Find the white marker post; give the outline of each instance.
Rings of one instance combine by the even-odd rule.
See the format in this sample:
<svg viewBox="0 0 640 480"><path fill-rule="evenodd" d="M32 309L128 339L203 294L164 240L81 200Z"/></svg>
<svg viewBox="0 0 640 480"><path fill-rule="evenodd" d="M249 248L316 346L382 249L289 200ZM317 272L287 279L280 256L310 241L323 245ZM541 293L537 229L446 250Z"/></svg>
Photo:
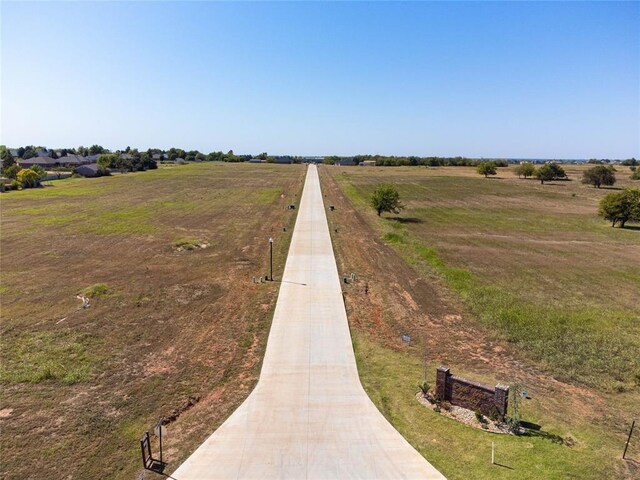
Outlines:
<svg viewBox="0 0 640 480"><path fill-rule="evenodd" d="M492 453L491 462L493 466L495 463L495 442L492 442Z"/></svg>

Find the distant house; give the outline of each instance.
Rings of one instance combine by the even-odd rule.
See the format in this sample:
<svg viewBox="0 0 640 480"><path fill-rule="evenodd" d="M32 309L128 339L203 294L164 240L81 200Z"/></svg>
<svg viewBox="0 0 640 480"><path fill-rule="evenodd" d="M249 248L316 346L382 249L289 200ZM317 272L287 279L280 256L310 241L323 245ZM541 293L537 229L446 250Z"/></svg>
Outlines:
<svg viewBox="0 0 640 480"><path fill-rule="evenodd" d="M340 166L355 166L356 164L353 159L354 158L340 158L339 160L335 162L335 165Z"/></svg>
<svg viewBox="0 0 640 480"><path fill-rule="evenodd" d="M51 155L51 153L49 151L45 150L39 150L36 152L39 157L50 157Z"/></svg>
<svg viewBox="0 0 640 480"><path fill-rule="evenodd" d="M120 158L125 159L133 159L134 157L134 155L126 153L121 153L120 156Z"/></svg>
<svg viewBox="0 0 640 480"><path fill-rule="evenodd" d="M249 163L265 163L265 160L263 160L259 158L251 158L249 161Z"/></svg>
<svg viewBox="0 0 640 480"><path fill-rule="evenodd" d="M311 163L320 164L324 162L324 157L322 156L305 156L307 157L303 157L303 162L306 163Z"/></svg>
<svg viewBox="0 0 640 480"><path fill-rule="evenodd" d="M376 166L376 161L374 160L366 160L368 161L364 161L359 165L364 166Z"/></svg>
<svg viewBox="0 0 640 480"><path fill-rule="evenodd" d="M18 159L17 162L20 167L27 169L32 167L36 165L40 166L45 169L54 167L58 165L58 160L49 157L37 156L27 159Z"/></svg>
<svg viewBox="0 0 640 480"><path fill-rule="evenodd" d="M99 169L99 165L96 163L81 165L76 168L76 172L80 175L87 177L94 177L101 176Z"/></svg>
<svg viewBox="0 0 640 480"><path fill-rule="evenodd" d="M93 155L89 155L85 157L84 157L87 163L95 163L97 162L100 155L101 154L95 154Z"/></svg>
<svg viewBox="0 0 640 480"><path fill-rule="evenodd" d="M288 156L277 156L279 157L274 157L274 159L273 163L280 164L293 164L294 162L292 157Z"/></svg>
<svg viewBox="0 0 640 480"><path fill-rule="evenodd" d="M73 154L69 154L54 161L59 162L59 165L67 167L76 167L80 165L92 163L90 159L81 155Z"/></svg>
<svg viewBox="0 0 640 480"><path fill-rule="evenodd" d="M157 153L152 155L153 160L160 161L164 160L168 157L164 154L159 154Z"/></svg>

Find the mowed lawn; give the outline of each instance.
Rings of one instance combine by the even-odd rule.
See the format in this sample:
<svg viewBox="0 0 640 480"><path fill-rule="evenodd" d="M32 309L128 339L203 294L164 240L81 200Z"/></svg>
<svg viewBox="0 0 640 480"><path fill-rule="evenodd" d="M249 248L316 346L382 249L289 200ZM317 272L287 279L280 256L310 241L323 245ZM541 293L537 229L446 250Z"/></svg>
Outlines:
<svg viewBox="0 0 640 480"><path fill-rule="evenodd" d="M389 167L385 168L327 167L323 169L340 187L355 210L371 228L372 239L354 237L368 235L364 229L348 233L344 217L336 216L334 241L338 255L351 268L368 269L371 295L347 288L348 303L355 313L371 311L377 319L368 327L367 317L350 318L360 374L365 388L378 407L420 452L450 478L633 478L640 473L640 436L630 446L631 462L619 461L631 420L640 416L640 225L630 224L628 229L614 229L596 215L599 198L614 190L589 187L579 182L583 166L567 166L570 180L542 185L538 181L518 179L511 169L498 169L498 178L485 179L469 167ZM526 437L496 436L466 427L425 409L415 401L416 383L424 376L423 354L429 355L428 378L433 382L437 358L446 361L455 373L490 384L524 378L533 399L524 402L524 419L543 426ZM385 214L380 219L369 205L370 194L381 182L396 185L407 208L398 215ZM387 270L389 254L375 255L377 241L392 248L416 274L404 273L407 283ZM345 253L357 241L376 263L355 265ZM394 337L403 332L414 333L416 346L398 344ZM503 468L489 465L491 441L495 441ZM619 167L619 187L634 185L627 167ZM419 298L421 290L410 290L421 283L438 286L432 294ZM461 310L453 307L450 316L441 305L458 303ZM441 310L428 312L430 303ZM444 332L451 331L449 347Z"/></svg>
<svg viewBox="0 0 640 480"><path fill-rule="evenodd" d="M52 182L44 188L2 194L1 295L2 307L0 380L1 478L135 478L141 470L139 438L162 417L168 419L165 455L170 473L242 402L257 380L277 291L277 284L253 284L252 279L268 272L268 238L274 237L274 271L283 269L296 212L285 207L299 200L305 173L304 166L231 164L215 163L165 167L152 171L94 179L72 179ZM77 295L85 291L96 292L86 310Z"/></svg>

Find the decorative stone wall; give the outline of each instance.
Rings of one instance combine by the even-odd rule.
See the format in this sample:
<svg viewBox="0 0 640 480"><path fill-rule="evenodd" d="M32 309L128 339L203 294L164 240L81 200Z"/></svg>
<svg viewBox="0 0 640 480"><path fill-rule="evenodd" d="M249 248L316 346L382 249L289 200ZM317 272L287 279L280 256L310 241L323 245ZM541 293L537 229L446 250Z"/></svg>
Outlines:
<svg viewBox="0 0 640 480"><path fill-rule="evenodd" d="M509 387L500 383L494 388L466 380L462 378L453 376L448 368L441 366L437 368L436 377L436 395L443 401L449 401L452 405L456 405L473 410L478 410L483 414L490 417L495 416L504 419L507 412Z"/></svg>

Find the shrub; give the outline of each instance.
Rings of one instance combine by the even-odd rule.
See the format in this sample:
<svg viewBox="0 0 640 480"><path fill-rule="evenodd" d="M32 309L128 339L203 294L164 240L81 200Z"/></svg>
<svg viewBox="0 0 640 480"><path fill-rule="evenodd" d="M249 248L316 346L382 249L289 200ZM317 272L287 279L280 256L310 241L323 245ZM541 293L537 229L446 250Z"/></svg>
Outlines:
<svg viewBox="0 0 640 480"><path fill-rule="evenodd" d="M428 382L424 381L422 384L418 384L418 387L423 396L425 396L428 394L431 387L431 386Z"/></svg>
<svg viewBox="0 0 640 480"><path fill-rule="evenodd" d="M450 402L448 401L443 401L441 404L441 406L444 410L449 411L451 410L452 406Z"/></svg>
<svg viewBox="0 0 640 480"><path fill-rule="evenodd" d="M40 178L40 174L32 169L23 169L18 172L17 176L17 180L23 188L31 188L35 187L39 184Z"/></svg>
<svg viewBox="0 0 640 480"><path fill-rule="evenodd" d="M90 298L102 297L110 293L110 287L103 283L98 283L83 289L82 294Z"/></svg>
<svg viewBox="0 0 640 480"><path fill-rule="evenodd" d="M484 416L480 411L481 410L476 409L474 413L475 413L475 416L478 422L482 424L486 424L487 423L487 419Z"/></svg>

